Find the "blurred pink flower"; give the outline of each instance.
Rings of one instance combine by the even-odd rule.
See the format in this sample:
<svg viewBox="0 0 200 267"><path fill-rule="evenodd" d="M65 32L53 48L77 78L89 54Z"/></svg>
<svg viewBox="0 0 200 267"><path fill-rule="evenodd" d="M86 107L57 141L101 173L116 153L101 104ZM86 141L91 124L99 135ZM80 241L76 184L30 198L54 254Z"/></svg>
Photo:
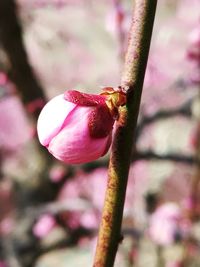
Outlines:
<svg viewBox="0 0 200 267"><path fill-rule="evenodd" d="M155 243L162 245L168 245L172 244L174 240L174 236L179 225L179 222L181 218L181 212L180 208L177 204L171 202L163 204L157 208L150 218L149 233L150 236Z"/></svg>
<svg viewBox="0 0 200 267"><path fill-rule="evenodd" d="M168 262L166 265L166 267L181 267L182 265L181 261L171 261L173 262Z"/></svg>
<svg viewBox="0 0 200 267"><path fill-rule="evenodd" d="M189 142L189 146L191 146L193 150L197 150L200 142L199 140L200 132L200 123L196 125L195 126L193 130L190 135Z"/></svg>
<svg viewBox="0 0 200 267"><path fill-rule="evenodd" d="M79 227L80 226L80 222L81 212L79 211L74 212L72 211L68 211L61 213L60 218L65 224L66 225L71 229L75 229Z"/></svg>
<svg viewBox="0 0 200 267"><path fill-rule="evenodd" d="M46 215L42 215L36 223L33 228L33 232L36 237L41 238L42 238L49 234L48 233L52 230L56 223L54 217L48 214L44 214Z"/></svg>
<svg viewBox="0 0 200 267"><path fill-rule="evenodd" d="M65 170L64 166L53 166L50 171L49 173L49 177L51 181L56 183L61 181L64 177L66 173L66 168Z"/></svg>
<svg viewBox="0 0 200 267"><path fill-rule="evenodd" d="M39 139L42 145L46 146L49 151L53 156L62 161L73 164L85 163L97 159L105 154L108 150L111 143L111 137L114 121L106 104L106 97L98 95L92 95L81 93L77 91L67 91L67 92L54 98L45 105L39 117L37 127Z"/></svg>
<svg viewBox="0 0 200 267"><path fill-rule="evenodd" d="M116 34L118 31L119 30L118 27L122 27L123 22L125 17L125 12L122 6L118 3L119 4L115 4L114 8L111 9L106 17L106 22L105 20L106 25L105 25L107 30L113 34Z"/></svg>
<svg viewBox="0 0 200 267"><path fill-rule="evenodd" d="M40 110L44 105L45 104L43 99L42 98L39 98L35 99L27 104L26 107L27 111L30 113L32 113L36 111L36 110Z"/></svg>
<svg viewBox="0 0 200 267"><path fill-rule="evenodd" d="M95 228L93 229L97 228L99 223L99 219L96 215L94 211L88 211L83 214L82 215L80 219L80 222L83 227L90 229Z"/></svg>
<svg viewBox="0 0 200 267"><path fill-rule="evenodd" d="M82 198L91 200L94 206L101 210L101 209L103 205L104 194L106 187L107 169L105 168L97 168L97 169L89 173L78 172L76 176L71 179L68 179L64 184L59 193L58 200L61 201L68 199L75 199L80 197Z"/></svg>
<svg viewBox="0 0 200 267"><path fill-rule="evenodd" d="M191 196L187 196L189 197L184 198L181 203L183 208L187 210L191 210L192 209L194 205L194 201Z"/></svg>
<svg viewBox="0 0 200 267"><path fill-rule="evenodd" d="M81 172L81 171L76 174L76 176L66 181L60 191L58 197L58 201L75 201L79 198L87 201L92 204L92 207L85 207L85 211L78 211L66 212L65 220L64 220L66 224L74 227L81 226L88 228L93 228L97 227L100 220L105 195L107 179L107 168L98 168L88 173ZM142 201L144 193L148 186L148 170L146 166L145 167L145 162L141 161L136 164L132 165L130 172L125 205L124 212L124 216L130 218L134 216L138 221L145 216L143 211L144 205Z"/></svg>
<svg viewBox="0 0 200 267"><path fill-rule="evenodd" d="M0 71L0 85L5 85L7 83L8 79L7 75L3 72Z"/></svg>
<svg viewBox="0 0 200 267"><path fill-rule="evenodd" d="M140 227L145 221L145 207L144 196L149 186L149 170L147 165L146 162L141 160L134 163L130 166L128 181L126 195L124 210L124 218L134 218L134 221L140 223Z"/></svg>
<svg viewBox="0 0 200 267"><path fill-rule="evenodd" d="M199 71L200 67L200 25L198 22L198 24L189 35L189 46L187 50L187 55L186 53L187 58L191 64L190 77L191 82L195 84L199 84L200 82L200 75Z"/></svg>
<svg viewBox="0 0 200 267"><path fill-rule="evenodd" d="M79 177L79 183L80 185L80 180L82 181L81 186L82 187L81 191L81 195L85 197L87 199L89 199L94 206L96 211L101 211L103 206L104 197L106 188L107 176L107 169L105 168L97 168L97 169L89 173L86 173L80 176Z"/></svg>
<svg viewBox="0 0 200 267"><path fill-rule="evenodd" d="M14 228L14 222L12 218L11 217L7 217L3 219L0 223L0 233L4 235L10 234L10 233Z"/></svg>
<svg viewBox="0 0 200 267"><path fill-rule="evenodd" d="M23 109L23 107L18 97L14 96L10 96L8 97L4 97L0 102L0 114L4 114L0 116L0 148L4 150L5 151L13 151L17 149L22 145L26 143L31 138L30 134L30 130L28 120Z"/></svg>
<svg viewBox="0 0 200 267"><path fill-rule="evenodd" d="M87 228L96 228L99 222L101 214L106 186L107 168L99 168L89 173L85 173L81 172L77 173L77 175L71 179L67 180L61 189L58 196L58 201L76 201L77 199L81 199L91 204L90 208L86 205L81 208L84 208L79 210L69 211L63 212L62 219L67 226L73 229L81 226Z"/></svg>
<svg viewBox="0 0 200 267"><path fill-rule="evenodd" d="M189 44L190 42L189 47L187 53L188 59L195 61L198 61L196 62L200 63L200 29L200 25L199 25L190 33L189 38Z"/></svg>
<svg viewBox="0 0 200 267"><path fill-rule="evenodd" d="M5 262L4 261L0 261L0 267L6 267L7 266Z"/></svg>
<svg viewBox="0 0 200 267"><path fill-rule="evenodd" d="M58 196L58 200L61 201L69 199L73 199L77 198L81 195L82 189L83 191L82 183L81 179L77 179L75 176L74 178L70 179L67 180L61 188L61 189Z"/></svg>

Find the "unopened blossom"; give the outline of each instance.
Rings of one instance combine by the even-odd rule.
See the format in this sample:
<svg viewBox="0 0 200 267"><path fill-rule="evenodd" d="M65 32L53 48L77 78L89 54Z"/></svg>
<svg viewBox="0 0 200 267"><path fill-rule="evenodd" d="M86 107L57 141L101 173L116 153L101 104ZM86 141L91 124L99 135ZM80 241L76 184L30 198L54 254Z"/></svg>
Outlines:
<svg viewBox="0 0 200 267"><path fill-rule="evenodd" d="M54 157L66 163L73 164L86 163L95 160L104 155L105 155L109 148L111 143L114 120L113 116L116 115L116 109L112 104L110 109L106 101L110 98L110 93L102 95L94 95L82 93L74 90L70 90L54 98L44 106L39 117L37 127L39 140L43 146L45 146ZM114 102L119 102L116 99L114 96Z"/></svg>

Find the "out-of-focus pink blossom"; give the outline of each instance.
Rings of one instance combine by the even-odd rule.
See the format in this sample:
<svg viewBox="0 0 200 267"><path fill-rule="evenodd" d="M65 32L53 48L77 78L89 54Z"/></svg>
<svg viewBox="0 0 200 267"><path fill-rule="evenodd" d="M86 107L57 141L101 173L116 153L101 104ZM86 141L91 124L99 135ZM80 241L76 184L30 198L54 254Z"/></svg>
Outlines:
<svg viewBox="0 0 200 267"><path fill-rule="evenodd" d="M187 210L191 210L193 208L194 204L194 199L193 201L192 197L188 197L183 199L181 205L182 203L183 208Z"/></svg>
<svg viewBox="0 0 200 267"><path fill-rule="evenodd" d="M61 201L65 200L66 201L76 200L77 198L81 198L89 201L93 204L93 209L89 209L86 207L84 211L73 211L69 212L69 211L63 213L62 219L67 226L73 229L81 226L87 228L96 228L100 220L101 210L103 206L103 202L105 193L106 186L107 168L98 168L92 172L88 173L79 173L72 179L67 180L59 193L58 200Z"/></svg>
<svg viewBox="0 0 200 267"><path fill-rule="evenodd" d="M89 199L97 210L101 210L103 206L104 195L106 187L107 168L97 168L97 169L89 173L79 173L72 179L67 180L61 189L58 196L58 200L61 201L69 199L74 199L78 198Z"/></svg>
<svg viewBox="0 0 200 267"><path fill-rule="evenodd" d="M66 169L62 166L53 166L51 170L50 169L49 177L51 181L57 183L55 182L60 182L64 177L66 173Z"/></svg>
<svg viewBox="0 0 200 267"><path fill-rule="evenodd" d="M4 150L5 151L13 151L17 149L31 138L30 134L30 130L28 120L26 116L21 103L19 99L15 96L11 96L7 97L4 97L0 102L0 114L4 114L0 116L0 148Z"/></svg>
<svg viewBox="0 0 200 267"><path fill-rule="evenodd" d="M0 72L0 85L5 85L7 83L8 79L7 75L3 72Z"/></svg>
<svg viewBox="0 0 200 267"><path fill-rule="evenodd" d="M130 218L133 217L135 222L140 222L140 225L145 222L145 206L144 197L143 197L147 190L149 185L149 176L148 167L145 161L137 161L136 163L132 164L131 164L129 172L128 182L126 196L124 210L124 217Z"/></svg>
<svg viewBox="0 0 200 267"><path fill-rule="evenodd" d="M199 27L200 25L198 25L191 33L189 37L190 41L191 44L194 45L200 46L200 31Z"/></svg>
<svg viewBox="0 0 200 267"><path fill-rule="evenodd" d="M38 125L37 127L39 139L42 145L44 145L54 157L66 163L76 164L88 162L97 159L105 154L108 150L111 143L111 137L114 121L106 104L106 96L84 94L77 91L67 91L67 92L54 98L46 104L41 113L38 120Z"/></svg>
<svg viewBox="0 0 200 267"><path fill-rule="evenodd" d="M68 4L75 4L80 1L76 0L50 0L52 1L46 0L28 0L30 1L22 0L17 0L17 2L20 6L24 7L35 8L43 8L51 6L59 8L63 7Z"/></svg>
<svg viewBox="0 0 200 267"><path fill-rule="evenodd" d="M194 29L191 33L189 37L189 41L190 43L189 48L187 52L188 59L195 61L200 64L200 25L198 25L198 27Z"/></svg>
<svg viewBox="0 0 200 267"><path fill-rule="evenodd" d="M49 234L48 233L52 230L56 223L54 217L48 214L44 214L46 215L41 216L34 226L33 228L33 232L36 237L41 238L42 238Z"/></svg>
<svg viewBox="0 0 200 267"><path fill-rule="evenodd" d="M152 215L150 219L149 232L149 234L153 241L161 245L169 245L173 243L176 231L177 230L179 226L179 222L181 218L181 212L180 208L177 204L170 202L172 203L166 203L157 208L155 212Z"/></svg>
<svg viewBox="0 0 200 267"><path fill-rule="evenodd" d="M114 34L116 34L118 31L118 27L122 27L123 22L125 15L125 13L122 6L119 4L115 4L114 8L112 8L111 12L110 10L106 18L106 29L110 32Z"/></svg>
<svg viewBox="0 0 200 267"><path fill-rule="evenodd" d="M167 262L166 267L181 267L182 265L181 261L173 261L168 263Z"/></svg>
<svg viewBox="0 0 200 267"><path fill-rule="evenodd" d="M37 110L41 109L44 105L45 104L43 99L42 98L38 98L30 102L26 105L26 108L29 113L32 113L36 111Z"/></svg>
<svg viewBox="0 0 200 267"><path fill-rule="evenodd" d="M98 168L93 171L89 173L78 172L76 176L71 179L67 180L61 189L58 196L58 201L72 201L78 198L82 199L87 200L93 205L93 209L87 209L83 212L76 211L72 212L68 212L64 219L66 224L71 227L78 226L82 226L86 228L93 228L97 227L100 220L105 195L107 179L107 168ZM129 176L125 206L124 210L124 214L125 218L133 216L137 221L141 221L144 217L144 211L143 194L147 189L149 180L148 177L148 171L145 162L141 161L136 164L132 165Z"/></svg>
<svg viewBox="0 0 200 267"><path fill-rule="evenodd" d="M96 228L98 227L99 221L99 217L98 219L96 215L95 217L95 212L93 211L88 211L83 214L82 215L80 221L82 226L89 229Z"/></svg>
<svg viewBox="0 0 200 267"><path fill-rule="evenodd" d="M12 218L11 217L7 217L3 219L0 224L0 233L4 235L6 235L10 233L14 228L14 222Z"/></svg>
<svg viewBox="0 0 200 267"><path fill-rule="evenodd" d="M0 267L6 267L7 266L5 262L4 261L0 261Z"/></svg>
<svg viewBox="0 0 200 267"><path fill-rule="evenodd" d="M191 64L190 78L191 82L195 84L199 84L200 82L200 25L199 23L190 34L189 37L189 46L187 50L187 54L186 54L188 59Z"/></svg>
<svg viewBox="0 0 200 267"><path fill-rule="evenodd" d="M189 143L189 144L192 148L193 150L197 150L200 143L199 136L200 138L200 122L198 125L197 123L197 127L196 125L190 136Z"/></svg>

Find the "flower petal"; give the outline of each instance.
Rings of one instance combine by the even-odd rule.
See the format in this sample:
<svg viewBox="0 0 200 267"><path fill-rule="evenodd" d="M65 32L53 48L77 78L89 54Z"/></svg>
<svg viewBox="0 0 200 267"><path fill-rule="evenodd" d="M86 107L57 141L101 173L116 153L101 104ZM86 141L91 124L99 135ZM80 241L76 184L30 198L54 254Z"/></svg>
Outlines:
<svg viewBox="0 0 200 267"><path fill-rule="evenodd" d="M62 94L58 96L57 96L47 103L41 112L39 117L37 126L38 136L41 144L47 147L53 137L56 136L62 127L65 120L68 115L76 106L76 105L72 103L65 100L63 94Z"/></svg>
<svg viewBox="0 0 200 267"><path fill-rule="evenodd" d="M87 121L88 121L88 117L91 111L91 107L83 107L77 106L70 114L66 119L62 129L51 141L49 144L48 150L58 159L63 161L67 163L75 164L84 163L97 159L102 156L109 147L108 144L108 140L110 140L109 136L102 138L92 138L90 135L89 129Z"/></svg>

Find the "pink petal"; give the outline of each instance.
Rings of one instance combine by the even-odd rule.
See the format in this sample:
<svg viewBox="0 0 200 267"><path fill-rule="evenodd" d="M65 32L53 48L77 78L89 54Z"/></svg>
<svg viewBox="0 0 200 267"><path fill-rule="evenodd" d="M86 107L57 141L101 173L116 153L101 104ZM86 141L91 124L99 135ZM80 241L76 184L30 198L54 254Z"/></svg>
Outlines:
<svg viewBox="0 0 200 267"><path fill-rule="evenodd" d="M85 163L96 159L102 156L105 151L109 147L107 143L110 137L109 136L102 138L94 138L90 137L89 127L87 121L88 121L88 117L91 111L91 107L83 107L77 106L70 114L65 121L63 125L62 130L50 141L48 149L56 158L68 163L76 164L81 163Z"/></svg>
<svg viewBox="0 0 200 267"><path fill-rule="evenodd" d="M76 106L76 105L65 100L63 94L57 96L47 103L41 112L39 117L37 126L38 136L41 144L47 147L49 143L54 136L59 132L62 127L65 120L68 115Z"/></svg>

